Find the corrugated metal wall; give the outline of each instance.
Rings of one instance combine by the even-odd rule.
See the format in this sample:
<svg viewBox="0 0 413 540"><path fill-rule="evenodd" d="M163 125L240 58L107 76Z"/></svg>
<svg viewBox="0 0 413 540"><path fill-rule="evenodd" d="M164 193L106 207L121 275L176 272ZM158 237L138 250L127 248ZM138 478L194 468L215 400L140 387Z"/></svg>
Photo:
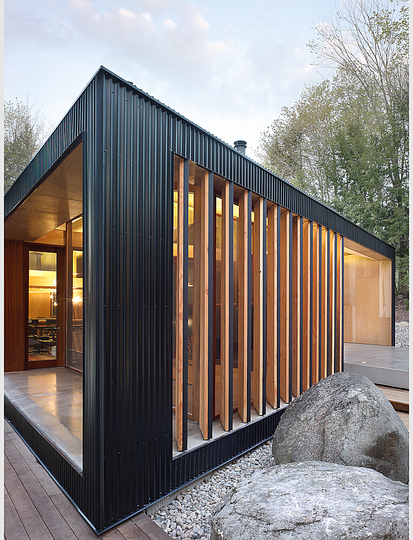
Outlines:
<svg viewBox="0 0 413 540"><path fill-rule="evenodd" d="M82 488L74 487L71 475L63 472L59 481L99 532L165 495L271 436L281 415L279 411L221 439L172 459L172 372L173 170L175 153L284 207L394 259L394 249L274 176L234 150L103 68L98 72L51 137L6 196L5 216L24 199L71 145L81 136L83 144L84 290L85 358L84 381L84 443ZM42 458L47 467L54 468Z"/></svg>

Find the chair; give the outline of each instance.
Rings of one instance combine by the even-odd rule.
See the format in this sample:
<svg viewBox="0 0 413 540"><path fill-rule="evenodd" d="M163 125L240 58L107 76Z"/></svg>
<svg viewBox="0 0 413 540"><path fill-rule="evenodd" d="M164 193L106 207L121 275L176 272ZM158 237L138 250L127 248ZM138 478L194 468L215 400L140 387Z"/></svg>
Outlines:
<svg viewBox="0 0 413 540"><path fill-rule="evenodd" d="M42 346L42 345L37 334L35 329L33 325L28 325L28 340L29 352L35 352L39 353ZM31 347L32 351L29 351Z"/></svg>

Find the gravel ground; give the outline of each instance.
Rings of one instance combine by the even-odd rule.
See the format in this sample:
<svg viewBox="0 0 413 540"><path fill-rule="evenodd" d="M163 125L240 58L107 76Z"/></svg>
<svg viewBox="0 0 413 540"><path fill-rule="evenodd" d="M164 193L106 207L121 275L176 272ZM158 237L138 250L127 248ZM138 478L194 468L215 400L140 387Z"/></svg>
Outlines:
<svg viewBox="0 0 413 540"><path fill-rule="evenodd" d="M272 466L274 462L271 451L271 440L213 473L210 477L191 488L184 490L167 506L149 515L158 525L174 539L193 539L210 540L210 521L211 513L217 503L242 479L252 475L256 470ZM395 324L396 347L409 347L409 322L403 321Z"/></svg>
<svg viewBox="0 0 413 540"><path fill-rule="evenodd" d="M395 341L396 347L409 347L409 323L404 321L405 322L396 323L395 326Z"/></svg>
<svg viewBox="0 0 413 540"><path fill-rule="evenodd" d="M195 486L182 492L167 506L149 515L158 525L174 539L198 539L205 540L210 539L210 521L211 513L217 503L241 480L250 476L259 469L273 466L274 462L271 451L271 440L213 473L208 479L204 480Z"/></svg>

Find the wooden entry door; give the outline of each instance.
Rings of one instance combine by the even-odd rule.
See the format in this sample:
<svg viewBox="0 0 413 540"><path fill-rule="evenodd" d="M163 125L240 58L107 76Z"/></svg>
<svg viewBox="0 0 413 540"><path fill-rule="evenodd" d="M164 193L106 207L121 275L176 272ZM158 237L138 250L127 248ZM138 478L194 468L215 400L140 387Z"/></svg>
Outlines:
<svg viewBox="0 0 413 540"><path fill-rule="evenodd" d="M64 249L33 244L27 246L26 262L28 270L26 276L27 289L28 295L26 324L26 360L25 365L26 369L33 369L47 367L55 367L64 365L63 357L64 351L63 343L64 333Z"/></svg>

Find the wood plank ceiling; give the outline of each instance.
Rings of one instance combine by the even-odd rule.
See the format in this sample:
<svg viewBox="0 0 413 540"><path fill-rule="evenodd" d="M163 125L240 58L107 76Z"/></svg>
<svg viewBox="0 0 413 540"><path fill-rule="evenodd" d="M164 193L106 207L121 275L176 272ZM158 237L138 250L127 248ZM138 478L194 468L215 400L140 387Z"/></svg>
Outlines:
<svg viewBox="0 0 413 540"><path fill-rule="evenodd" d="M59 226L73 219L82 213L82 142L60 162L57 166L12 213L5 222L4 238L9 240L34 241Z"/></svg>

